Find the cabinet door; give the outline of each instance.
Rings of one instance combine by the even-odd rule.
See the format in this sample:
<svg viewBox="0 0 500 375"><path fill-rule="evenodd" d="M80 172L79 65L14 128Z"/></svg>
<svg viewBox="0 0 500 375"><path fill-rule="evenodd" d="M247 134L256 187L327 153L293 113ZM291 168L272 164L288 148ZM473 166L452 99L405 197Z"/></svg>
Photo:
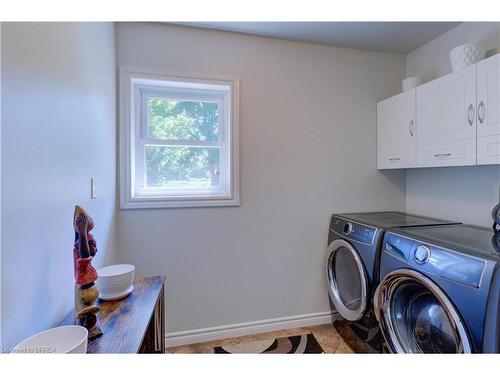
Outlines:
<svg viewBox="0 0 500 375"><path fill-rule="evenodd" d="M500 133L500 54L482 61L477 64L477 133L478 139L477 143L478 151L477 149L478 164L496 164L500 163L499 145Z"/></svg>
<svg viewBox="0 0 500 375"><path fill-rule="evenodd" d="M476 66L475 64L460 71L452 73L423 85L417 88L416 99L418 125L417 136L417 145L425 145L470 139L476 138Z"/></svg>
<svg viewBox="0 0 500 375"><path fill-rule="evenodd" d="M415 145L415 131L416 127L415 110L415 89L412 89L378 103L377 106L377 133L378 151L397 148L410 147Z"/></svg>

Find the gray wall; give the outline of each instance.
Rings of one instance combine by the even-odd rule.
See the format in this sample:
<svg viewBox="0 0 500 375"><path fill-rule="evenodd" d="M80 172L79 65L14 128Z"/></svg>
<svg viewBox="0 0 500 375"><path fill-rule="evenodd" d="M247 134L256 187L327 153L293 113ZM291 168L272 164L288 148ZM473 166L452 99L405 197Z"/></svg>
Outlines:
<svg viewBox="0 0 500 375"><path fill-rule="evenodd" d="M119 65L164 72L239 76L241 85L241 170L241 206L232 208L210 208L131 210L119 210L119 261L136 264L138 274L167 274L167 331L174 332L320 312L329 311L324 269L324 260L330 216L333 212L388 209L405 210L405 173L400 171L381 173L376 170L376 102L397 93L404 70L404 56L344 49L158 24L117 24L117 56Z"/></svg>
<svg viewBox="0 0 500 375"><path fill-rule="evenodd" d="M10 347L30 335L58 324L73 306L73 291L74 285L72 259L73 238L72 217L74 205L78 202L93 215L96 225L94 232L99 248L95 263L96 267L108 263L114 256L116 241L116 136L114 27L109 23L4 23L2 33L2 217L9 220L2 220L2 331L4 348ZM90 200L90 176L97 177L98 199Z"/></svg>
<svg viewBox="0 0 500 375"><path fill-rule="evenodd" d="M447 218L475 224L489 226L491 222L491 210L498 201L499 197L500 177L500 166L478 166L474 167L431 168L407 170L407 210L411 212ZM449 73L451 69L449 61L448 52L458 45L468 42L479 42L491 53L500 52L500 23L482 23L468 22L460 25L435 39L406 56L406 76L422 76L426 82Z"/></svg>
<svg viewBox="0 0 500 375"><path fill-rule="evenodd" d="M0 22L0 346L2 342L2 300L1 296L2 284L2 265L1 267L2 261L2 208L1 201L2 203L1 194L2 187L1 180L1 156L2 152L1 141L2 137L1 136L2 123L1 108L1 78L2 54L1 48L2 42L1 44L2 36L1 38L2 26L2 22Z"/></svg>

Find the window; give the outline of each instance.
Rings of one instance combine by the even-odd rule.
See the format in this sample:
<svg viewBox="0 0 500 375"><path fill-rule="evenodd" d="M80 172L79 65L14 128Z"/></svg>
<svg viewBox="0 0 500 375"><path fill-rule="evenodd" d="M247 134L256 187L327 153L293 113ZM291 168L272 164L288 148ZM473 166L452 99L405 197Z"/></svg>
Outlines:
<svg viewBox="0 0 500 375"><path fill-rule="evenodd" d="M238 178L238 81L234 79L159 75L132 71L122 68L120 74L121 208L191 207L202 206L226 206L239 204Z"/></svg>

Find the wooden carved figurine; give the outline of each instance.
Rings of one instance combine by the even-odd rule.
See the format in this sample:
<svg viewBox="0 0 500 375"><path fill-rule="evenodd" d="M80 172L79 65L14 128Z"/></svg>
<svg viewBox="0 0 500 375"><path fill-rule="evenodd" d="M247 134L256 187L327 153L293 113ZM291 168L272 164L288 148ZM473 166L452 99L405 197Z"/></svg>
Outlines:
<svg viewBox="0 0 500 375"><path fill-rule="evenodd" d="M96 242L90 232L94 227L94 222L88 213L83 209L77 205L74 212L74 223L75 239L73 252L74 262L74 273L76 282L75 287L75 324L85 327L89 331L88 338L93 339L103 334L96 314L100 309L95 304L99 294L98 290L95 285L98 275L91 263L97 251Z"/></svg>

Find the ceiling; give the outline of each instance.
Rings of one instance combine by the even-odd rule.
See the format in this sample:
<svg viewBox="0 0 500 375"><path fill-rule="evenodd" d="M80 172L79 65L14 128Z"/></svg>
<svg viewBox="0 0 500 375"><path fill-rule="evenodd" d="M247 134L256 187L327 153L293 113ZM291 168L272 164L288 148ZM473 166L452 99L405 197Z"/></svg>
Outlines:
<svg viewBox="0 0 500 375"><path fill-rule="evenodd" d="M234 32L290 40L358 49L403 54L407 54L459 24L459 22L186 22L177 24L194 27Z"/></svg>

